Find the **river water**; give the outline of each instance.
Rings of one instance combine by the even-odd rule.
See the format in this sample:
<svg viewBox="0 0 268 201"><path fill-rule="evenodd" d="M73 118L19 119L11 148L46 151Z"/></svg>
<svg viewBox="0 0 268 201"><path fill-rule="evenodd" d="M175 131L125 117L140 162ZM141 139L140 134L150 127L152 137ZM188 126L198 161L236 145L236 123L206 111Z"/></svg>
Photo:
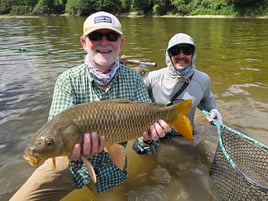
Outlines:
<svg viewBox="0 0 268 201"><path fill-rule="evenodd" d="M122 53L133 59L158 62L157 68L165 67L165 51L169 38L176 33L183 32L190 34L195 40L197 47L197 68L209 74L212 81L212 89L215 95L218 107L224 118L225 124L243 132L263 143L268 145L268 92L268 42L267 38L268 32L267 19L250 19L178 18L121 18L125 40L125 45ZM55 80L61 72L83 62L83 57L76 57L59 54L45 54L38 52L19 51L15 50L0 48L0 192L0 200L7 200L24 181L28 178L35 168L30 166L22 157L24 148L27 142L33 135L47 120ZM112 190L107 193L110 200L121 201L125 200L186 201L210 201L214 200L208 184L208 172L217 144L216 128L208 124L201 113L197 112L196 121L197 135L194 143L189 143L182 139L176 138L163 142L158 153L152 156L141 156L134 153L131 148L132 142L128 145L129 167L129 174L128 179L121 189ZM57 51L84 54L79 42L82 29L83 17L42 17L38 18L0 18L0 45L15 48L27 48L31 49ZM93 198L81 198L88 193L84 190L79 200L93 200ZM148 70L155 70L153 66Z"/></svg>

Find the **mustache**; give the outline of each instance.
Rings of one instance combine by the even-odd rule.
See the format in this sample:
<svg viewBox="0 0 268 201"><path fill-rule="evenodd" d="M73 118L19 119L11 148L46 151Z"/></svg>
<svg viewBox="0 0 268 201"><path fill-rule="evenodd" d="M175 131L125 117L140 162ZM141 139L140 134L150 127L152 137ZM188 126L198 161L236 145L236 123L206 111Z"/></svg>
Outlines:
<svg viewBox="0 0 268 201"><path fill-rule="evenodd" d="M184 61L185 62L189 62L189 59L187 58L175 58L175 62Z"/></svg>
<svg viewBox="0 0 268 201"><path fill-rule="evenodd" d="M109 45L104 47L99 45L94 49L97 51L112 51L112 47Z"/></svg>

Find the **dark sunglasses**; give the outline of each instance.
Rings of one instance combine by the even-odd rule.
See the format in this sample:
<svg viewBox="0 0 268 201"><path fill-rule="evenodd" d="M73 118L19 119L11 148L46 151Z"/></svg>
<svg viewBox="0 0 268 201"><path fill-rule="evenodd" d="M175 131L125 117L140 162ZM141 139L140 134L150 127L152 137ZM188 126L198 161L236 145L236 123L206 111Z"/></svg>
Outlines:
<svg viewBox="0 0 268 201"><path fill-rule="evenodd" d="M195 49L191 46L185 46L179 47L181 46L177 46L170 48L169 53L173 56L177 56L180 52L181 50L184 55L189 55L193 54L194 50Z"/></svg>
<svg viewBox="0 0 268 201"><path fill-rule="evenodd" d="M97 31L93 32L89 34L88 33L88 38L92 41L98 41L102 40L103 36L105 36L108 41L117 41L118 39L121 35L118 34L114 32L110 32L106 33L96 32Z"/></svg>

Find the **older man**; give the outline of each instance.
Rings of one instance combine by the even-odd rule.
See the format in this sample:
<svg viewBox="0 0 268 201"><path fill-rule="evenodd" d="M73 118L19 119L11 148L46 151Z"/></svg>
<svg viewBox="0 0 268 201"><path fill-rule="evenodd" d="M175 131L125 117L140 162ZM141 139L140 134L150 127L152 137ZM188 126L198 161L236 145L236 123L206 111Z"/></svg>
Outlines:
<svg viewBox="0 0 268 201"><path fill-rule="evenodd" d="M124 40L120 22L114 15L106 12L98 12L89 16L85 21L83 27L83 35L80 39L82 46L87 53L83 64L68 70L61 74L58 78L55 85L52 103L49 115L49 121L57 114L73 105L87 102L119 98L124 98L139 102L151 102L147 90L142 79L138 73L119 63L118 56L124 44ZM123 170L117 168L111 160L109 154L103 151L105 143L105 136L98 135L96 130L85 134L83 144L76 144L69 158L65 157L60 157L56 158L56 170L52 170L52 163L50 159L38 168L27 181L14 195L11 200L23 201L36 200L59 200L67 194L76 188L81 188L86 185L99 192L112 188L121 184L126 180L127 174L126 168L127 164ZM169 127L164 121L160 120L149 127L150 132L143 132L143 141L154 140L164 136ZM81 153L89 159L93 166L97 175L97 183L93 184L85 166L80 159ZM127 142L121 142L125 147Z"/></svg>

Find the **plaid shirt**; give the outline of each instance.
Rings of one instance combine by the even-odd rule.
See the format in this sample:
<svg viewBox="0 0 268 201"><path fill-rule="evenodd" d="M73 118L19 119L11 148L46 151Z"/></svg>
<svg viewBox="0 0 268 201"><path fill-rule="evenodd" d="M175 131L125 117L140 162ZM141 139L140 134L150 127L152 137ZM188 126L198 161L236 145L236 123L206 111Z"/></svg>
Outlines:
<svg viewBox="0 0 268 201"><path fill-rule="evenodd" d="M141 76L135 71L120 64L118 71L106 90L100 89L93 80L88 70L87 65L84 64L70 69L60 75L57 80L55 85L52 103L50 110L48 119L51 120L56 115L62 111L74 105L82 103L102 100L120 98L124 98L138 102L151 102L147 91ZM121 170L114 165L109 156L109 154L104 151L94 156L89 158L95 170L97 178L96 187L97 191L103 191L123 183L126 179L127 173L126 168L127 164L125 164L125 168ZM90 177L86 168L82 161L70 161L69 167L74 177L77 188L81 188L90 182ZM152 147L153 152L147 149L148 154L153 153L156 148ZM127 142L122 143L126 148Z"/></svg>

